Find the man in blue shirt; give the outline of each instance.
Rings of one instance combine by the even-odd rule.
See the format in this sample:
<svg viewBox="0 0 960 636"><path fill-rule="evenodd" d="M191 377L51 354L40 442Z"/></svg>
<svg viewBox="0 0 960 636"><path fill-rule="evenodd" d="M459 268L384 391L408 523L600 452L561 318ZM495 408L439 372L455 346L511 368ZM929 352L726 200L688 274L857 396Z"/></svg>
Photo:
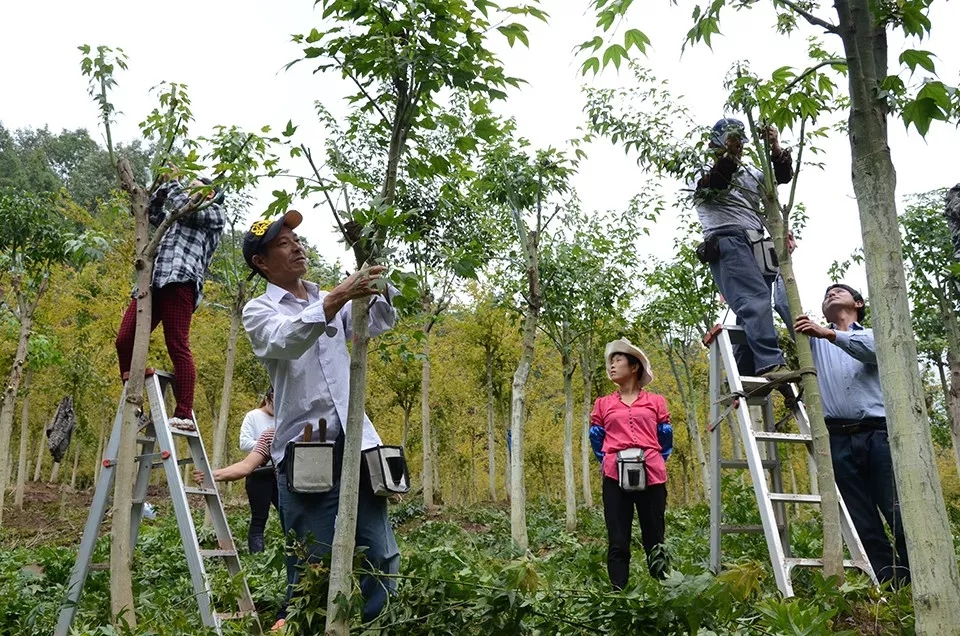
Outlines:
<svg viewBox="0 0 960 636"><path fill-rule="evenodd" d="M825 328L801 314L794 323L795 331L809 336L821 394L825 421L830 434L831 452L836 482L874 571L881 582L892 581L895 586L910 582L909 565L892 464L873 331L860 325L865 315L865 303L859 292L845 284L834 284L827 288L822 307L823 314L830 324ZM887 537L881 514L889 526L895 540L896 552Z"/></svg>

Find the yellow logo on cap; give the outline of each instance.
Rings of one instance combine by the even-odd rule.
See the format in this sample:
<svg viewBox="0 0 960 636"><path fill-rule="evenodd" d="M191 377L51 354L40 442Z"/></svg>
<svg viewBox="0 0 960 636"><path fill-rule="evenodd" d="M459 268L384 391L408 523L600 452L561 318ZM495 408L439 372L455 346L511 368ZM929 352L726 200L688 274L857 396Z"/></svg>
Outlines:
<svg viewBox="0 0 960 636"><path fill-rule="evenodd" d="M270 221L261 220L253 223L251 227L250 232L254 235L259 237L264 235L267 231L271 224Z"/></svg>

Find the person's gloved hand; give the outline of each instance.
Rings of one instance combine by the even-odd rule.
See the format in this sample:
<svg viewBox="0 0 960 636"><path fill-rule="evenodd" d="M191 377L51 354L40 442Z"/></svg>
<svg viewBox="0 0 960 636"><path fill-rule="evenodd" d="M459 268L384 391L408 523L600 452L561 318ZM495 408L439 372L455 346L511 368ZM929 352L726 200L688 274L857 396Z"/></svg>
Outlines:
<svg viewBox="0 0 960 636"><path fill-rule="evenodd" d="M672 453L673 447L673 430L670 422L664 422L657 425L657 435L661 450L660 452L664 460L666 461Z"/></svg>
<svg viewBox="0 0 960 636"><path fill-rule="evenodd" d="M592 449L598 461L602 461L604 454L602 451L602 447L605 436L605 429L597 425L591 425L589 431L589 436Z"/></svg>

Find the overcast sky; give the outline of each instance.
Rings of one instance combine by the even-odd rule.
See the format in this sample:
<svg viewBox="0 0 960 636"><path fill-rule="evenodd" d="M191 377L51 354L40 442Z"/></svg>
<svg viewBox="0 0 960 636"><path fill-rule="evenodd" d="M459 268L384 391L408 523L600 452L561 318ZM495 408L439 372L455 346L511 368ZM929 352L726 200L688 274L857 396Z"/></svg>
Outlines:
<svg viewBox="0 0 960 636"><path fill-rule="evenodd" d="M86 79L80 76L78 44L120 46L130 55L130 70L121 74L114 100L120 112L115 138L127 140L137 137L137 124L155 104L149 89L164 80L188 83L196 118L195 135L218 123L257 128L268 123L279 130L291 118L310 145L320 148L323 139L312 106L318 99L334 112L345 112L341 97L350 90L336 75L313 75L305 63L285 72L282 67L298 55L290 36L320 25L319 14L309 0L233 0L168 1L156 4L115 0L6 2L0 36L0 121L8 128L48 126L52 129L87 127L101 137L95 108L86 92ZM724 114L723 78L735 60L749 60L754 70L764 76L782 65L805 66L806 37L820 34L808 27L790 38L775 34L773 12L762 3L749 12L723 11L722 36L715 37L712 51L700 44L680 55L693 4L681 0L679 8L664 0L648 0L634 5L629 25L644 30L652 39L652 51L641 61L669 84L704 125L710 125ZM562 146L584 122L581 86L587 81L609 86L628 81L630 72L607 71L598 79L580 77L573 47L595 34L586 0L544 0L541 5L552 15L548 25L531 25L530 49L495 44L510 74L530 82L497 107L500 113L517 119L520 134L530 139L535 147ZM799 181L798 198L806 204L811 219L795 257L804 306L818 308L831 261L846 256L860 244L858 212L852 192L848 140L839 133L826 144L825 170L808 170ZM925 140L893 120L889 137L898 174L898 196L950 186L960 181L957 158L960 136L954 126L935 124ZM585 210L624 210L630 197L645 187L648 179L622 151L605 142L593 144L575 182ZM891 40L891 69L903 48L922 48L934 51L941 80L958 84L960 44L949 25L960 24L960 3L939 1L932 10L933 36L920 45ZM297 205L307 215L302 233L330 259L340 256L343 249L334 242L327 214L307 201ZM659 223L653 236L640 246L639 259L651 254L667 256L675 223L669 216ZM853 270L848 280L857 287L866 288L863 270ZM259 202L266 203L269 191L284 185L265 183ZM840 51L839 39L823 37L828 50ZM819 15L831 20L833 13L826 5Z"/></svg>

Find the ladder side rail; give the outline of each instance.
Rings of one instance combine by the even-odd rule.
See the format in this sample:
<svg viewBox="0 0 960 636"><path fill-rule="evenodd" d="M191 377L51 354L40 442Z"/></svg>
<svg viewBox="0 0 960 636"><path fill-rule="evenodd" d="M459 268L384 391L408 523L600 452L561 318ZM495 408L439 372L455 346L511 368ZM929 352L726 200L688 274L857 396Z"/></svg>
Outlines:
<svg viewBox="0 0 960 636"><path fill-rule="evenodd" d="M759 447L755 437L747 400L742 398L736 410L738 418L747 461L751 475L769 553L777 585L784 597L793 596L793 590L782 542L778 529L762 463ZM731 392L743 392L743 387L735 361L729 335L724 329L718 336L717 341L721 352L727 379Z"/></svg>
<svg viewBox="0 0 960 636"><path fill-rule="evenodd" d="M131 546L136 546L139 534L150 477L153 469L153 457L148 457L156 452L156 436L151 423L146 427L147 437L153 440L140 442L140 456L138 460L138 469L133 494L133 503L131 513Z"/></svg>
<svg viewBox="0 0 960 636"><path fill-rule="evenodd" d="M199 551L199 545L196 529L186 496L178 464L175 444L167 422L167 417L160 380L155 374L148 378L146 387L156 434L156 439L161 451L168 451L169 455L163 462L170 495L173 505L195 594L203 624L220 632L219 622L212 609L210 586Z"/></svg>
<svg viewBox="0 0 960 636"><path fill-rule="evenodd" d="M710 409L709 422L713 429L710 433L711 480L710 525L710 552L711 568L715 574L719 574L721 567L721 526L723 522L722 509L721 477L722 473L721 466L722 459L721 454L721 437L722 423L718 421L721 414L720 396L721 392L721 362L717 340L711 343L709 354L709 363Z"/></svg>
<svg viewBox="0 0 960 636"><path fill-rule="evenodd" d="M99 530L105 516L114 483L115 473L115 463L119 450L123 410L126 399L126 384L124 384L111 435L104 453L104 460L110 460L109 464L102 467L97 483L94 496L85 526L77 556L68 585L66 599L62 605L54 636L68 636L89 570L99 534Z"/></svg>
<svg viewBox="0 0 960 636"><path fill-rule="evenodd" d="M876 584L880 583L870 563L863 545L838 487L834 485L837 490L837 494L840 507L841 519L841 534L850 554L851 560ZM811 429L804 405L800 402L794 407L793 412L799 428L803 433L811 435ZM817 469L811 444L808 448L808 460L812 471Z"/></svg>

